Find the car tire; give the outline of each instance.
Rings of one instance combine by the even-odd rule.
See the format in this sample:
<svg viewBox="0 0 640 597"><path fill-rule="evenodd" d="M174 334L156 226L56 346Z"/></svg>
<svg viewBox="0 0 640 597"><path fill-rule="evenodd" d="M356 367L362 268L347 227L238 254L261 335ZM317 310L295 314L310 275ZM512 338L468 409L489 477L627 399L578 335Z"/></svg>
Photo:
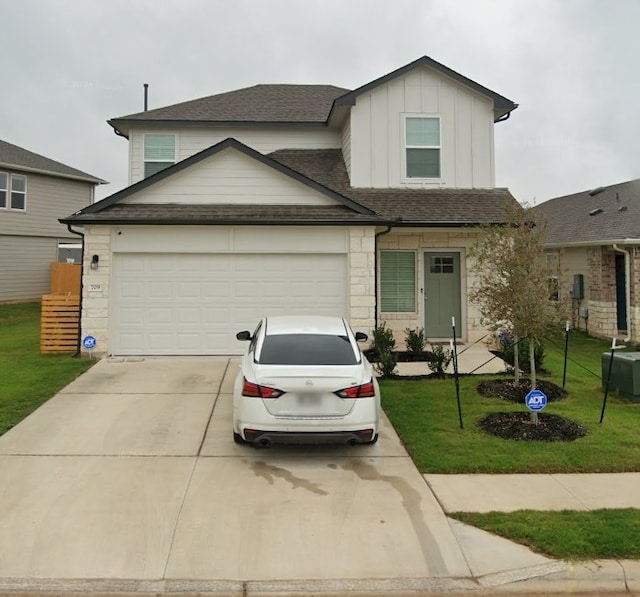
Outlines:
<svg viewBox="0 0 640 597"><path fill-rule="evenodd" d="M233 434L233 438L235 443L241 445L248 443L242 438L242 436L234 431Z"/></svg>
<svg viewBox="0 0 640 597"><path fill-rule="evenodd" d="M366 445L372 445L377 443L378 439L378 434L375 434L375 435L371 441L367 442L366 441Z"/></svg>

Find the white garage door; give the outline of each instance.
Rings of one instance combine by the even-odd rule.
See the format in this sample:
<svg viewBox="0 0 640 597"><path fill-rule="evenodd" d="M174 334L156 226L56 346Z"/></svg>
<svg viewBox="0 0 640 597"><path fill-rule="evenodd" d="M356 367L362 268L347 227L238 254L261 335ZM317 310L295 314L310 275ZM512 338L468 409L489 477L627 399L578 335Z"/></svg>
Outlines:
<svg viewBox="0 0 640 597"><path fill-rule="evenodd" d="M238 354L244 350L244 344L235 339L236 332L245 329L252 330L262 316L280 314L319 314L347 316L347 255L337 254L116 254L114 258L114 269L111 310L111 353L118 355L197 355Z"/></svg>

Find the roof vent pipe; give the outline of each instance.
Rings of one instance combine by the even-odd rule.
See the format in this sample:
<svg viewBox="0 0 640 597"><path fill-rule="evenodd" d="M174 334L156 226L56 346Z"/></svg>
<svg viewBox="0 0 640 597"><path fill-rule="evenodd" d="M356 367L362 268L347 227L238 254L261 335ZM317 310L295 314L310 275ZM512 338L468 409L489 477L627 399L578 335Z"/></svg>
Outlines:
<svg viewBox="0 0 640 597"><path fill-rule="evenodd" d="M144 89L144 111L146 112L148 109L148 89L149 85L148 83L144 83L143 85Z"/></svg>

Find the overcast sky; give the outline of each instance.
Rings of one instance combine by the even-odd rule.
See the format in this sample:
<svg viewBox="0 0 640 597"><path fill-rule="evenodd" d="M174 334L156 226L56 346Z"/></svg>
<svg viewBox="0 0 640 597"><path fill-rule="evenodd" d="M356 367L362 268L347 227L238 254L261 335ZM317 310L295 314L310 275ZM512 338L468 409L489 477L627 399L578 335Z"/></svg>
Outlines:
<svg viewBox="0 0 640 597"><path fill-rule="evenodd" d="M143 83L150 83L150 109L260 83L320 83L355 88L425 55L520 104L508 121L496 124L496 185L508 187L520 202L539 203L549 198L640 177L640 75L640 0L0 0L0 62L3 83L0 87L0 138L110 181L97 190L100 199L127 186L128 141L116 136L105 120L143 110Z"/></svg>

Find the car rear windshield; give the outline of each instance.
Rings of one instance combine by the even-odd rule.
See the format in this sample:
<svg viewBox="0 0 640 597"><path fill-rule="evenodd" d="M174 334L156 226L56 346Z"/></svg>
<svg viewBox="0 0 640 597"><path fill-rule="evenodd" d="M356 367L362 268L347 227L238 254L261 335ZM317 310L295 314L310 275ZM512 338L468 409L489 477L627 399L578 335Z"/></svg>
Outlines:
<svg viewBox="0 0 640 597"><path fill-rule="evenodd" d="M264 339L258 362L262 364L285 365L353 365L358 363L359 359L356 355L349 341L348 337L322 334L279 334L277 335L267 335Z"/></svg>

